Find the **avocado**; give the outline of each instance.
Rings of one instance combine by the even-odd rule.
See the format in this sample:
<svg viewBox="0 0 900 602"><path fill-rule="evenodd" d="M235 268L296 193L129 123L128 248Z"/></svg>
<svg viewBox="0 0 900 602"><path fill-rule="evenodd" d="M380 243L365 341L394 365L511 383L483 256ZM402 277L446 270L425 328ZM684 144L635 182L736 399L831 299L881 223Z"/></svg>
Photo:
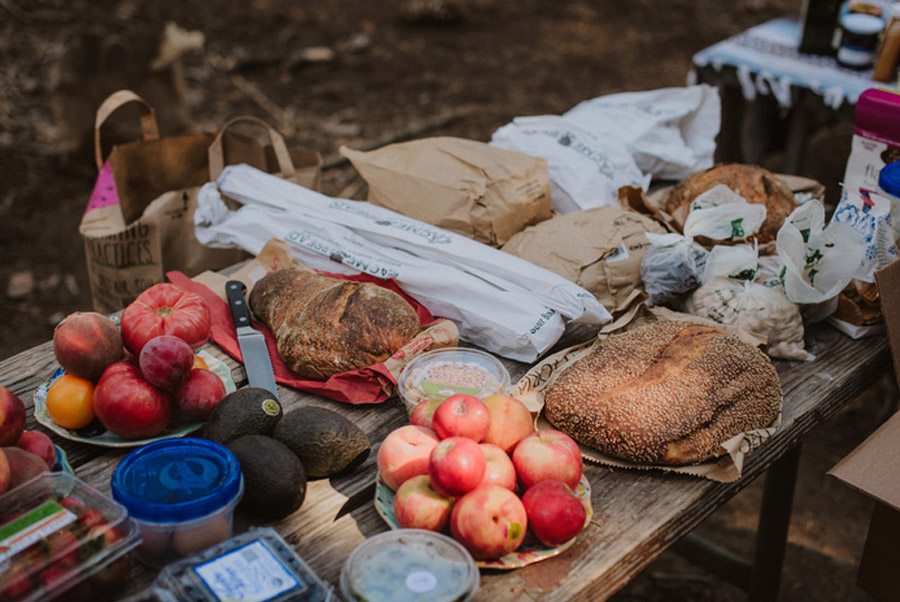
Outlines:
<svg viewBox="0 0 900 602"><path fill-rule="evenodd" d="M200 436L225 445L243 435L255 434L270 435L283 414L281 406L271 393L263 388L246 387L230 393L216 406L206 423Z"/></svg>
<svg viewBox="0 0 900 602"><path fill-rule="evenodd" d="M305 498L307 481L304 468L298 457L284 445L273 438L261 435L246 435L233 440L228 446L237 458L244 478L244 493L240 504L241 508L258 519L269 521L278 521L300 508Z"/></svg>
<svg viewBox="0 0 900 602"><path fill-rule="evenodd" d="M306 406L288 412L276 426L272 436L283 443L295 453L303 463L309 478L323 478L342 473L362 463L368 457L370 450L370 443L365 433L348 419L341 415L325 408Z"/></svg>

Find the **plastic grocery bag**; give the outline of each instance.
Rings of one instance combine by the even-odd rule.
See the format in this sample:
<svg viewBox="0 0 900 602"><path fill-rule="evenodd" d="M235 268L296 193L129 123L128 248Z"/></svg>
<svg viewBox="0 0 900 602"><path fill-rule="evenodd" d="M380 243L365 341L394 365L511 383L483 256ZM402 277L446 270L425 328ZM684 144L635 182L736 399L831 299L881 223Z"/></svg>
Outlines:
<svg viewBox="0 0 900 602"><path fill-rule="evenodd" d="M814 200L802 205L793 211L779 230L777 237L777 254L783 264L782 280L787 298L794 303L815 304L827 301L838 295L859 272L866 250L853 228L846 223L834 221L824 228L824 207L820 201Z"/></svg>
<svg viewBox="0 0 900 602"><path fill-rule="evenodd" d="M756 233L764 222L767 214L766 205L748 203L745 198L724 184L718 184L695 198L691 203L688 215L683 228L684 235L692 237L705 237L711 240L732 240L743 239Z"/></svg>
<svg viewBox="0 0 900 602"><path fill-rule="evenodd" d="M866 189L856 189L852 191L845 187L840 201L831 219L831 223L845 223L853 229L857 241L865 246L865 255L858 271L854 274L854 278L867 282L874 282L874 273L897 259L898 255L895 239L896 225L892 224L891 199Z"/></svg>
<svg viewBox="0 0 900 602"><path fill-rule="evenodd" d="M195 218L197 239L210 246L237 246L256 254L272 236L287 241L296 257L313 268L338 273L366 273L393 280L435 314L456 321L463 339L510 359L532 362L557 341L564 331L566 319L595 325L610 320L610 315L589 292L544 269L467 238L364 202L332 198L295 185L281 186L283 181L245 165L226 168L216 184L210 183L202 188ZM244 205L235 212L227 208L221 194Z"/></svg>
<svg viewBox="0 0 900 602"><path fill-rule="evenodd" d="M684 310L691 314L711 319L719 323L732 326L743 339L765 347L771 357L799 360L811 360L815 358L804 349L804 332L803 321L798 306L791 302L780 288L769 287L754 281L758 271L757 248L749 245L727 246L715 246L710 254L704 275L704 283L685 300Z"/></svg>
<svg viewBox="0 0 900 602"><path fill-rule="evenodd" d="M622 142L633 157L640 170L659 178L680 180L712 166L716 146L715 139L720 129L721 104L717 89L707 85L691 86L607 95L582 102L562 116L601 139L613 136Z"/></svg>
<svg viewBox="0 0 900 602"><path fill-rule="evenodd" d="M645 252L641 265L641 278L652 305L661 305L670 303L683 294L692 291L700 285L707 259L708 253L705 249L688 237L673 233L667 234L646 233L650 246Z"/></svg>
<svg viewBox="0 0 900 602"><path fill-rule="evenodd" d="M554 207L560 214L601 206L615 206L619 187L629 185L639 186L646 189L649 182L638 167L623 142L613 136L598 137L574 123L559 116L548 115L531 117L519 117L494 132L490 144L496 146L543 158L547 161Z"/></svg>

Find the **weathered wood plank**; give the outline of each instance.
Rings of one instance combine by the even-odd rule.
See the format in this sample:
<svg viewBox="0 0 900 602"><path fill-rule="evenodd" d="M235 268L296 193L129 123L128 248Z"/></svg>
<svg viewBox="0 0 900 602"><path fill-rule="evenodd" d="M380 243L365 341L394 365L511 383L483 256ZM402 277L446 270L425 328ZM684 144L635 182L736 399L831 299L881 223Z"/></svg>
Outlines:
<svg viewBox="0 0 900 602"><path fill-rule="evenodd" d="M884 337L855 342L820 325L809 329L809 348L820 357L815 363L777 363L785 395L783 426L774 437L750 457L740 483L719 484L689 477L588 466L585 472L592 484L595 519L571 550L561 556L515 572L483 574L481 598L541 600L604 599L619 589L674 541L686 533L780 457L788 449L889 368L889 351ZM352 549L366 537L386 529L371 503L375 454L354 474L310 484L306 503L297 513L274 525L323 578L336 583L342 564ZM396 399L377 406L358 407L335 403L281 387L280 396L286 411L305 404L323 405L339 412L357 423L375 443L406 420L402 405ZM55 369L50 344L45 344L0 362L0 382L20 395L30 408L32 390ZM62 441L80 477L108 493L110 475L123 454ZM137 591L151 581L156 572L137 566L132 572L128 591ZM228 363L238 384L245 382L241 366L212 347L210 351ZM526 368L520 364L506 363L515 377ZM248 525L239 517L239 527Z"/></svg>

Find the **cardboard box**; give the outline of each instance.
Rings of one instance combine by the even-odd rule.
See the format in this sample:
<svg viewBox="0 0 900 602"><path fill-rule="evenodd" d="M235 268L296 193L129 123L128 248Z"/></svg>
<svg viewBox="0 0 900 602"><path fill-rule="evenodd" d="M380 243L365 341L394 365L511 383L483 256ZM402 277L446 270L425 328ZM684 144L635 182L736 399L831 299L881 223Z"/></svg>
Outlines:
<svg viewBox="0 0 900 602"><path fill-rule="evenodd" d="M900 411L894 415L858 447L838 463L829 473L854 488L873 498L876 502L860 563L857 584L877 601L896 601L900 596L900 489ZM896 261L876 273L876 277L895 367L895 376L900 374L900 261Z"/></svg>

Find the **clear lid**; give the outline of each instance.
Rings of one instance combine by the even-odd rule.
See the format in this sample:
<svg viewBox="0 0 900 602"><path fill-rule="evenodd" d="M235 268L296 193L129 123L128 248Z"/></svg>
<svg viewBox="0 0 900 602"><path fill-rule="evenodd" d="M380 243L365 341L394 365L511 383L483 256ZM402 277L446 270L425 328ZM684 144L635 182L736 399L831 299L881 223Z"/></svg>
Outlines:
<svg viewBox="0 0 900 602"><path fill-rule="evenodd" d="M231 451L219 444L208 440L188 437L164 439L148 444L128 454L118 465L113 475L111 485L113 497L127 508L132 517L146 522L169 523L188 521L208 515L227 505L240 493L242 481L239 463Z"/></svg>
<svg viewBox="0 0 900 602"><path fill-rule="evenodd" d="M886 193L896 198L900 198L900 162L894 162L885 166L879 173L879 188Z"/></svg>
<svg viewBox="0 0 900 602"><path fill-rule="evenodd" d="M416 357L402 369L398 383L399 394L410 409L422 401L431 400L442 401L453 394L464 393L481 398L500 393L505 393L510 384L510 376L508 371L498 359L487 353L473 349L453 347L428 352Z"/></svg>
<svg viewBox="0 0 900 602"><path fill-rule="evenodd" d="M255 528L195 555L170 564L164 568L156 582L157 590L164 589L180 600L195 602L217 602L221 600L256 600L270 602L322 602L328 597L329 589L276 531L270 528Z"/></svg>
<svg viewBox="0 0 900 602"><path fill-rule="evenodd" d="M45 473L0 496L0 600L14 600L24 602L46 601L55 599L75 588L87 597L103 584L109 585L125 578L128 568L126 554L141 542L135 524L129 519L125 508L87 484L68 473ZM97 581L88 580L96 575Z"/></svg>
<svg viewBox="0 0 900 602"><path fill-rule="evenodd" d="M479 572L474 560L461 544L446 536L434 532L415 529L399 529L374 536L362 543L351 553L342 570L340 580L341 592L345 599L352 602L452 602L470 600L478 590L480 581Z"/></svg>

